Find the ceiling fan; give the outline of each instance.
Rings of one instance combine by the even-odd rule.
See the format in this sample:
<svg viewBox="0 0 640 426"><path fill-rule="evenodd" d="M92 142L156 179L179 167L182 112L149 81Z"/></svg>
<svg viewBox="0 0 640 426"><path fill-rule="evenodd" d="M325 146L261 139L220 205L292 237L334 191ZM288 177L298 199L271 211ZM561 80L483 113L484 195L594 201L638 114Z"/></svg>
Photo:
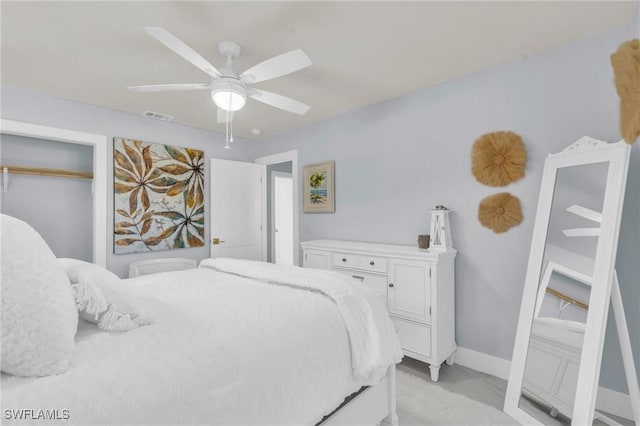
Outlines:
<svg viewBox="0 0 640 426"><path fill-rule="evenodd" d="M302 115L308 111L310 106L285 96L271 92L251 87L252 84L274 79L294 72L310 66L312 62L301 49L296 49L268 59L239 74L233 70L233 60L239 56L241 49L239 45L231 41L223 41L218 43L218 49L221 55L226 58L226 66L218 70L199 54L164 28L156 27L145 27L146 31L154 38L185 59L203 71L211 77L210 83L145 85L127 87L130 91L143 92L177 91L196 90L209 90L213 101L218 107L217 119L218 123L230 123L233 119L233 113L243 108L248 97L277 108L297 114Z"/></svg>

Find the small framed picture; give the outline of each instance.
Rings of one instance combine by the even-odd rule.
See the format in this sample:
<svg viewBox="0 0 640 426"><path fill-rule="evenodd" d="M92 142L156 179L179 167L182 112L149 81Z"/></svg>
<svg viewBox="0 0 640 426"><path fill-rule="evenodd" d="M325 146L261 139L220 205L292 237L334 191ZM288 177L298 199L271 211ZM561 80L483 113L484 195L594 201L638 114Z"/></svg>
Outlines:
<svg viewBox="0 0 640 426"><path fill-rule="evenodd" d="M303 174L303 213L335 213L335 194L334 171L334 160L321 163L305 166Z"/></svg>

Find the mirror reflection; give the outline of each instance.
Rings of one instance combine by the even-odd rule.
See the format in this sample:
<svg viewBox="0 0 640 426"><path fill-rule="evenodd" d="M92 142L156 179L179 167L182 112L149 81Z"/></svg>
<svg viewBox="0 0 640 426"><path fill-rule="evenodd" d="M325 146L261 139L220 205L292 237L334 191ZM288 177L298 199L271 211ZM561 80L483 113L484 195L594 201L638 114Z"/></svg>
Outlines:
<svg viewBox="0 0 640 426"><path fill-rule="evenodd" d="M542 268L538 283L535 310L527 353L524 376L519 405L522 409L545 425L557 425L570 424L574 405L591 289L591 281L596 253L609 163L604 162L557 169Z"/></svg>

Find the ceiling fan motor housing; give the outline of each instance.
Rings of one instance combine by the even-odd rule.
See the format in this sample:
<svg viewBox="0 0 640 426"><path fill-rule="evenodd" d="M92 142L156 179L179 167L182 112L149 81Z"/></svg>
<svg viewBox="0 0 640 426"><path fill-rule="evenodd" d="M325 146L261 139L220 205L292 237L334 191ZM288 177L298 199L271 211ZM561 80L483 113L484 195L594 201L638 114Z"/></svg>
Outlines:
<svg viewBox="0 0 640 426"><path fill-rule="evenodd" d="M230 58L235 59L240 55L241 51L241 47L236 43L232 41L220 41L218 44L218 50L221 55L226 58Z"/></svg>

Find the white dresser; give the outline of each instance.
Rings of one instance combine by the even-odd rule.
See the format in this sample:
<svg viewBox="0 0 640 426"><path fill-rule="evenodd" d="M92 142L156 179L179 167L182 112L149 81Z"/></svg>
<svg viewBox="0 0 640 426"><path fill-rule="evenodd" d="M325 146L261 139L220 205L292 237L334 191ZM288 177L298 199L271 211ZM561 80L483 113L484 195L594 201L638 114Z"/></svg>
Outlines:
<svg viewBox="0 0 640 426"><path fill-rule="evenodd" d="M303 267L334 270L344 274L378 292L386 305L399 337L404 352L406 356L429 363L432 381L438 381L440 365L445 361L452 366L457 347L455 341L455 298L454 263L456 251L431 252L417 247L332 240L317 240L300 243L303 249Z"/></svg>

